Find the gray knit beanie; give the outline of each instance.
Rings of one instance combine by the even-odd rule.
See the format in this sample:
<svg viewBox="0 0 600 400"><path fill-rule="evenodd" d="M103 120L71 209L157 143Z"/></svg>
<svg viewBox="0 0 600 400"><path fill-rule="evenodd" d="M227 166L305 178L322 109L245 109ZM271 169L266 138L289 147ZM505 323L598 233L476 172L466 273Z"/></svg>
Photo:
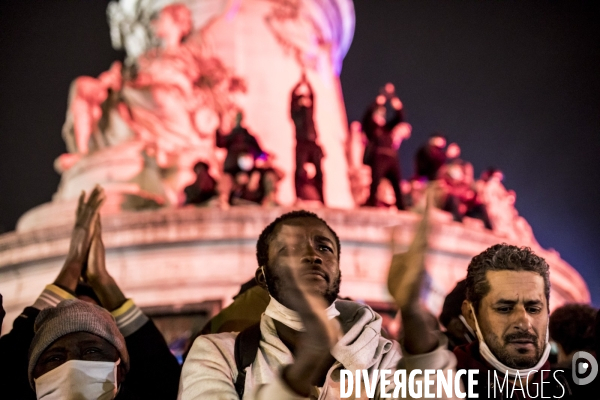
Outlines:
<svg viewBox="0 0 600 400"><path fill-rule="evenodd" d="M34 326L35 335L30 346L29 355L28 377L32 388L35 388L32 374L40 356L53 342L68 334L78 332L87 332L99 336L114 346L120 354L121 363L125 368L126 373L129 369L129 357L124 338L120 332L113 317L107 310L95 305L75 299L61 301L56 307L45 308L41 311L36 319Z"/></svg>

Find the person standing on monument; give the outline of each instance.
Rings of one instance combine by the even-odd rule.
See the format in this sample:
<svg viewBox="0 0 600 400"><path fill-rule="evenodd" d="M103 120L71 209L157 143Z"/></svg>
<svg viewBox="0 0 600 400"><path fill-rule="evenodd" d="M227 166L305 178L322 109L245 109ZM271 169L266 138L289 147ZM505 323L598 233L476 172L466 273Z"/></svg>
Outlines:
<svg viewBox="0 0 600 400"><path fill-rule="evenodd" d="M369 197L365 205L375 207L377 203L377 189L382 178L387 178L392 185L396 199L396 205L399 211L405 209L400 188L401 173L397 151L399 146L399 141L394 139L394 128L404 121L403 104L396 95L394 85L388 82L384 89L384 93L377 96L374 103L368 108L363 118L363 128L368 140L363 159L363 163L371 167L371 174L372 178ZM395 112L393 118L387 122L385 105L389 98L391 105Z"/></svg>
<svg viewBox="0 0 600 400"><path fill-rule="evenodd" d="M324 154L322 149L317 143L317 134L314 121L314 95L313 90L304 73L297 85L292 89L291 108L291 117L294 123L296 135L296 158L295 181L296 198L303 200L316 200L324 203L323 188L323 174L321 164Z"/></svg>
<svg viewBox="0 0 600 400"><path fill-rule="evenodd" d="M216 134L216 143L217 147L227 149L227 154L223 166L223 175L219 183L219 189L220 203L221 207L227 208L230 203L232 191L237 188L241 187L245 187L251 182L251 177L256 170L256 162L259 158L264 159L268 159L268 154L262 149L257 140L246 128L243 123L243 115L242 111L238 111L235 116L234 126L228 134L222 132L227 130L227 126L217 129ZM222 125L226 125L227 120L222 120Z"/></svg>

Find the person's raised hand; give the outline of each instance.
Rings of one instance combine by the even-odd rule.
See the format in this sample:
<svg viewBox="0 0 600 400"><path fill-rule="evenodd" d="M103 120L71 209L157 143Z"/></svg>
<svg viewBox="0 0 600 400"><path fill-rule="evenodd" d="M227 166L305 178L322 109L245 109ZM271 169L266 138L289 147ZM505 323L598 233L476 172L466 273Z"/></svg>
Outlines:
<svg viewBox="0 0 600 400"><path fill-rule="evenodd" d="M428 187L426 194L426 205L424 215L417 228L415 236L406 253L397 254L393 256L388 277L388 289L401 312L402 324L404 328L404 348L408 354L423 354L433 351L439 344L438 336L431 324L429 314L420 303L420 293L425 274L425 260L428 247L429 211L433 201L433 187Z"/></svg>
<svg viewBox="0 0 600 400"><path fill-rule="evenodd" d="M384 89L385 93L389 96L393 95L395 92L395 86L390 82L388 82L384 87Z"/></svg>
<svg viewBox="0 0 600 400"><path fill-rule="evenodd" d="M391 105L395 110L399 110L403 108L403 104L401 100L397 97L393 97L391 100Z"/></svg>
<svg viewBox="0 0 600 400"><path fill-rule="evenodd" d="M87 267L83 274L84 280L90 282L101 282L110 277L106 269L105 252L105 248L102 239L102 232L100 218L96 218L94 229L87 260Z"/></svg>
<svg viewBox="0 0 600 400"><path fill-rule="evenodd" d="M100 300L102 306L110 311L114 310L121 306L126 300L126 299L113 277L109 274L106 268L106 253L102 238L102 231L100 218L96 218L95 224L94 235L92 239L88 256L86 269L83 277L90 285Z"/></svg>
<svg viewBox="0 0 600 400"><path fill-rule="evenodd" d="M416 233L411 244L407 252L393 255L388 275L388 289L400 310L406 310L419 302L420 291L425 273L425 259L428 247L429 215L429 209L431 205L433 192L432 188L428 188L426 192L427 197L424 215L417 227ZM394 251L393 246L394 236L392 233L392 250Z"/></svg>
<svg viewBox="0 0 600 400"><path fill-rule="evenodd" d="M301 262L296 258L289 257L287 261L288 265L281 265L280 274L281 279L291 283L286 291L286 296L288 307L296 311L300 315L305 329L300 338L294 352L295 358L294 363L284 370L284 379L296 393L306 395L310 394L310 387L316 385L323 372L328 370L332 362L331 350L342 336L341 328L337 319L329 320L325 311L328 306L323 297L313 292L309 286L301 278L297 272L301 269L292 264Z"/></svg>
<svg viewBox="0 0 600 400"><path fill-rule="evenodd" d="M94 232L95 223L99 215L99 209L105 199L105 194L102 187L96 185L90 194L89 198L85 201L85 191L80 195L77 207L75 225L72 231L69 250L64 265L54 283L64 289L74 291L81 275L83 267L86 261Z"/></svg>
<svg viewBox="0 0 600 400"><path fill-rule="evenodd" d="M296 311L302 319L305 329L306 335L305 339L306 345L310 346L316 354L329 353L329 350L336 344L340 337L340 326L336 319L330 321L327 316L325 311L329 305L326 303L324 298L313 292L306 282L303 281L298 274L299 268L287 267L281 267L281 279L291 282L286 294L286 298L290 308ZM291 263L299 261L290 257L289 262Z"/></svg>

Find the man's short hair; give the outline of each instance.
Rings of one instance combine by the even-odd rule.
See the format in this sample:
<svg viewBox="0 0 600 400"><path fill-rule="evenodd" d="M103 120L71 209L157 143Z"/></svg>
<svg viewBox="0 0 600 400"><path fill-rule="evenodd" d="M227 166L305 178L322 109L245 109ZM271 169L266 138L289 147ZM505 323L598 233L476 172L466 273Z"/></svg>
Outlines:
<svg viewBox="0 0 600 400"><path fill-rule="evenodd" d="M310 218L315 219L323 223L330 231L334 237L338 251L338 262L340 257L341 251L340 239L332 228L321 218L314 213L303 210L296 211L292 211L282 215L269 224L261 233L257 242L256 251L258 266L268 267L268 248L271 240L272 240L274 231L279 224L291 219L304 218Z"/></svg>
<svg viewBox="0 0 600 400"><path fill-rule="evenodd" d="M579 350L588 351L593 351L595 347L594 329L597 312L591 305L574 303L563 305L550 314L549 327L550 337L556 342L560 344L567 355Z"/></svg>
<svg viewBox="0 0 600 400"><path fill-rule="evenodd" d="M488 294L491 288L489 283L486 278L487 271L525 271L537 273L544 279L544 290L547 303L549 300L550 286L549 273L549 267L545 260L537 255L528 247L519 247L502 243L490 247L472 259L468 267L466 282L466 297L474 306L477 313L481 299Z"/></svg>

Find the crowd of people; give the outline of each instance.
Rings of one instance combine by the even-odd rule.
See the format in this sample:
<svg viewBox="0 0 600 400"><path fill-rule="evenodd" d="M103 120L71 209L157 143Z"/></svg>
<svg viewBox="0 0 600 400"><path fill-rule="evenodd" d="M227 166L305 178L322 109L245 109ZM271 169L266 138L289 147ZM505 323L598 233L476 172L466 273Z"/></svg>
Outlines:
<svg viewBox="0 0 600 400"><path fill-rule="evenodd" d="M492 223L488 215L482 191L483 174L481 180L476 182L472 164L459 158L461 153L460 147L455 143L448 143L444 134L436 132L431 135L425 144L419 147L414 157L414 173L408 180L403 180L399 164L398 151L402 142L411 136L412 127L405 120L402 103L395 93L394 84L388 83L382 89L371 106L366 110L361 123L355 121L351 126L351 134L361 135L364 148L363 164L370 168L370 180L367 199L363 204L360 194L356 196L357 200L365 206L376 207L395 207L399 210L423 210L423 192L430 182L435 182L437 192L433 204L438 208L451 213L454 220L462 223L464 216L481 220L485 228L492 229ZM393 111L391 119L386 118L388 101Z"/></svg>
<svg viewBox="0 0 600 400"><path fill-rule="evenodd" d="M472 164L459 158L461 150L456 143L448 144L445 136L438 132L432 134L425 144L419 148L415 156L415 173L407 180L403 180L398 156L401 143L410 137L412 128L405 120L403 104L396 94L393 84L387 83L367 109L361 122L356 121L351 125L350 136L355 130L361 137L361 166L369 170L369 183L357 183L364 186L362 195L354 196L357 204L368 207L394 207L399 210L423 210L423 193L429 182L435 182L437 187L434 203L436 207L450 213L455 221L462 222L464 217L480 219L486 229L494 229L488 215L483 188L489 171L485 171L480 180L475 180ZM269 206L276 205L277 182L284 176L274 165L272 156L262 149L257 139L243 124L243 112L238 110L232 127L220 127L216 133L216 146L227 150L222 176L218 181L210 175L208 165L201 161L193 168L197 179L185 189L185 204L208 205L218 205L224 208L234 205L259 204ZM314 92L305 74L291 91L290 117L295 129L295 162L294 185L297 204L325 204L322 162L325 155L319 143L314 117ZM394 115L388 120L388 102ZM222 116L222 125L227 126L226 118Z"/></svg>
<svg viewBox="0 0 600 400"><path fill-rule="evenodd" d="M478 369L480 378L468 398L490 398L490 383L500 398L537 398L541 386L546 398L583 399L590 390L597 390L597 382L583 387L572 376L573 357L582 351L595 355L599 348L598 311L586 304L567 304L550 313L550 284L548 263L528 248L497 243L471 259L465 277L447 297L438 320L420 302L428 246L429 208L436 196L432 188L426 191L426 209L408 251L393 255L386 284L399 316L400 332L382 329L384 319L367 305L339 297L342 273L340 239L327 222L313 213L300 210L281 215L264 228L256 243L257 268L254 277L244 286L232 304L215 316L191 343L181 367L155 325L131 299L127 299L107 269L99 211L105 197L102 187L96 187L88 197L80 196L68 255L57 277L15 321L11 330L0 338L0 388L3 398L32 399L340 399L340 370L390 370L402 370L409 374L428 369L450 371ZM487 371L497 371L506 381L489 381ZM420 385L431 385L440 376L420 377ZM373 398L389 398L378 383ZM397 383L391 381L386 389L391 392ZM504 394L507 385L513 388L509 397ZM468 386L463 374L462 386Z"/></svg>

